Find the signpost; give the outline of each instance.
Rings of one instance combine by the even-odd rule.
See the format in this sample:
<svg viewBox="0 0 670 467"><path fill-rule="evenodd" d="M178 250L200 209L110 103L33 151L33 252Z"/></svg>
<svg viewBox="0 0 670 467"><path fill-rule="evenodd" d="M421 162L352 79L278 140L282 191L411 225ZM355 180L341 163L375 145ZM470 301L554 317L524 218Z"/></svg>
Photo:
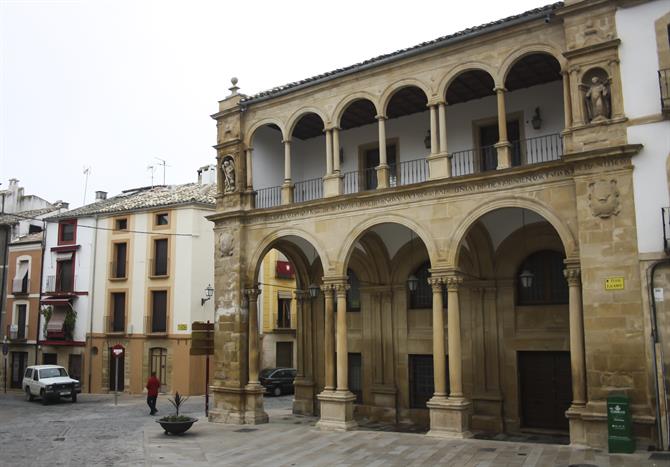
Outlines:
<svg viewBox="0 0 670 467"><path fill-rule="evenodd" d="M9 350L8 342L7 341L7 337L5 336L3 340L2 347L2 352L4 359L4 392L6 395L7 389L7 357Z"/></svg>
<svg viewBox="0 0 670 467"><path fill-rule="evenodd" d="M115 382L115 406L117 405L118 399L118 384L119 360L124 354L124 348L121 344L117 344L112 347L112 353L115 360L115 376L114 374Z"/></svg>
<svg viewBox="0 0 670 467"><path fill-rule="evenodd" d="M214 323L210 323L209 320L205 323L201 322L192 322L191 344L190 355L206 355L205 395L205 410L206 416L208 416L209 394L209 356L214 354Z"/></svg>

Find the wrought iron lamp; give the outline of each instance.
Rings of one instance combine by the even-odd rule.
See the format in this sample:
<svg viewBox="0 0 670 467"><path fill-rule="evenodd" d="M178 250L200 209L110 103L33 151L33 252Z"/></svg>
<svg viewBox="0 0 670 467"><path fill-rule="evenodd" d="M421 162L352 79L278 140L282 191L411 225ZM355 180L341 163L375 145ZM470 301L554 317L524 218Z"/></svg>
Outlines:
<svg viewBox="0 0 670 467"><path fill-rule="evenodd" d="M431 133L430 129L426 131L428 132L427 133L424 139L424 144L426 149L430 149L431 147Z"/></svg>
<svg viewBox="0 0 670 467"><path fill-rule="evenodd" d="M419 280L418 279L414 273L411 273L407 279L407 285L410 292L413 292L417 290ZM411 232L410 237L410 245L412 254L412 258L413 256L414 247L413 242L413 235L414 237L413 231L409 231ZM427 137L430 138L430 136Z"/></svg>
<svg viewBox="0 0 670 467"><path fill-rule="evenodd" d="M535 107L535 112L531 120L531 122L533 129L538 130L541 128L542 123L542 119L540 115L539 107Z"/></svg>
<svg viewBox="0 0 670 467"><path fill-rule="evenodd" d="M311 283L308 287L308 291L310 298L314 299L315 298L318 296L319 292L319 286L314 283Z"/></svg>
<svg viewBox="0 0 670 467"><path fill-rule="evenodd" d="M528 288L532 287L534 275L528 268L524 268L522 272L520 273L519 277L521 284L523 288ZM525 238L525 209L521 208L522 224L522 234ZM524 240L524 254L525 252L525 242ZM526 258L525 253L523 258Z"/></svg>
<svg viewBox="0 0 670 467"><path fill-rule="evenodd" d="M213 287L209 283L208 286L205 288L205 292L206 298L201 298L201 306L204 306L205 303L212 298L214 291Z"/></svg>

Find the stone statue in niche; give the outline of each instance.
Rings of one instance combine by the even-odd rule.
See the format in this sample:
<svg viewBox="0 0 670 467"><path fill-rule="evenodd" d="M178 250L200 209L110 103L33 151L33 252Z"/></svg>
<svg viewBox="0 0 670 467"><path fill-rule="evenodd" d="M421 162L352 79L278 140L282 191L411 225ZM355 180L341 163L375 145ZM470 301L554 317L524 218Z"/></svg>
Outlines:
<svg viewBox="0 0 670 467"><path fill-rule="evenodd" d="M233 193L236 188L236 182L235 167L233 157L228 156L223 159L222 165L222 169L224 177L224 193Z"/></svg>
<svg viewBox="0 0 670 467"><path fill-rule="evenodd" d="M585 98L588 120L589 122L596 123L608 120L611 116L611 97L610 88L611 78L604 79L598 76L592 76L590 85L582 85L585 90Z"/></svg>
<svg viewBox="0 0 670 467"><path fill-rule="evenodd" d="M228 232L222 232L219 237L219 250L221 257L229 257L233 255L234 247L234 239L232 235Z"/></svg>
<svg viewBox="0 0 670 467"><path fill-rule="evenodd" d="M616 180L601 180L589 183L589 204L593 216L603 218L608 218L619 213L620 209L619 192Z"/></svg>

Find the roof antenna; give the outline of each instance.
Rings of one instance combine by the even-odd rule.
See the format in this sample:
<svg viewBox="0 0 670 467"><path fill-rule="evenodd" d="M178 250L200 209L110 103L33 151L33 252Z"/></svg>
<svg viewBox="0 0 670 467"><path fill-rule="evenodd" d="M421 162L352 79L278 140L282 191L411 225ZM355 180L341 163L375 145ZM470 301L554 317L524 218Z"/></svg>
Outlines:
<svg viewBox="0 0 670 467"><path fill-rule="evenodd" d="M166 171L166 167L170 165L167 165L165 160L158 157L153 157L159 161L159 163L158 165L163 167L163 185L167 184L166 183L165 178ZM153 187L153 183L152 181L152 185Z"/></svg>
<svg viewBox="0 0 670 467"><path fill-rule="evenodd" d="M85 205L86 194L87 188L88 179L91 171L91 167L89 166L84 166L83 169L83 173L85 177L83 200L82 205Z"/></svg>
<svg viewBox="0 0 670 467"><path fill-rule="evenodd" d="M148 165L146 169L148 171L150 171L151 175L151 186L153 189L154 183L154 174L155 166L151 165Z"/></svg>

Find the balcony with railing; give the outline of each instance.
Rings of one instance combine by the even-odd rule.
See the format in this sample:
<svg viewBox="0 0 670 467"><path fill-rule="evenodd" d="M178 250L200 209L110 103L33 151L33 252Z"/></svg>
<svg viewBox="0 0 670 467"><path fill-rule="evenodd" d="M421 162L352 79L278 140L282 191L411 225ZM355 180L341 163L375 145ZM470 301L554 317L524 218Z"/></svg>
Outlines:
<svg viewBox="0 0 670 467"><path fill-rule="evenodd" d="M66 276L48 275L46 279L45 289L44 292L51 294L64 294L71 293L75 292L75 285L77 282L77 276Z"/></svg>
<svg viewBox="0 0 670 467"><path fill-rule="evenodd" d="M6 334L9 340L15 342L22 342L27 340L28 336L28 325L23 325L23 326L16 324L7 325Z"/></svg>
<svg viewBox="0 0 670 467"><path fill-rule="evenodd" d="M670 68L664 69L658 71L659 84L661 99L661 104L662 112L666 115L670 114Z"/></svg>
<svg viewBox="0 0 670 467"><path fill-rule="evenodd" d="M167 322L168 324L168 317L167 313L153 313L150 315L145 316L145 333L148 335L156 335L163 336L168 333Z"/></svg>
<svg viewBox="0 0 670 467"><path fill-rule="evenodd" d="M26 295L30 293L30 281L27 275L22 278L16 278L12 280L12 293L15 295Z"/></svg>
<svg viewBox="0 0 670 467"><path fill-rule="evenodd" d="M127 279L127 263L124 261L116 262L118 261L111 261L109 264L109 280L122 280Z"/></svg>
<svg viewBox="0 0 670 467"><path fill-rule="evenodd" d="M121 314L113 314L104 316L105 324L105 334L125 334L126 330L125 325L125 316Z"/></svg>

